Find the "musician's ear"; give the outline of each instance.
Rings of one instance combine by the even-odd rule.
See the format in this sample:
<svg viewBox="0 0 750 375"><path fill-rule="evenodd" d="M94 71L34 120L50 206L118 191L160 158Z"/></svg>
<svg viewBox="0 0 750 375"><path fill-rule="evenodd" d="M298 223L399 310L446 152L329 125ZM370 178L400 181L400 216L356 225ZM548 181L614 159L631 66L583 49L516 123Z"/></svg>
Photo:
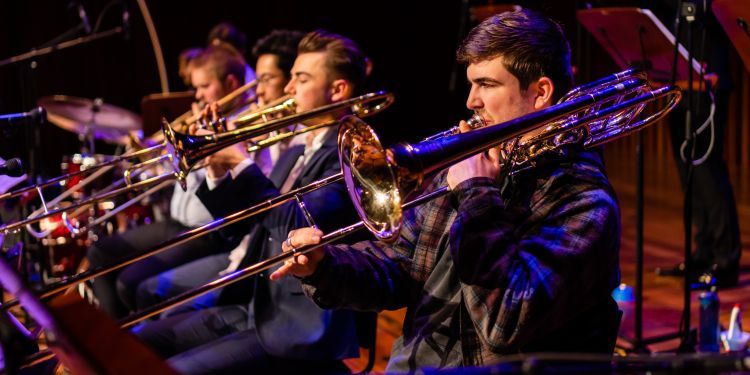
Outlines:
<svg viewBox="0 0 750 375"><path fill-rule="evenodd" d="M549 77L543 76L536 81L531 83L528 89L528 93L533 96L533 103L534 109L538 110L544 108L553 104L552 99L554 91L554 84Z"/></svg>

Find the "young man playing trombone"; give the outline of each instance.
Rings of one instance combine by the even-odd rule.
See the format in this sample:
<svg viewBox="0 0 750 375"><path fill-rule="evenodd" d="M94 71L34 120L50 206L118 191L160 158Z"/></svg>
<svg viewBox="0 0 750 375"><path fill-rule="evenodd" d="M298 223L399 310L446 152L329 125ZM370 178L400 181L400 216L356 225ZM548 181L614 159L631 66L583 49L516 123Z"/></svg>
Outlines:
<svg viewBox="0 0 750 375"><path fill-rule="evenodd" d="M322 373L343 371L341 359L358 355L352 312L324 310L305 297L297 280L291 279L278 283L271 283L266 273L253 278L245 291L249 304L222 305L207 309L181 313L140 327L135 333L163 356L169 358L169 364L184 374L239 373L249 372L270 373ZM243 147L230 147L210 157L206 182L199 188L198 195L215 217L222 217L266 199L339 172L335 130L324 128L309 133L304 147L293 147L282 154L269 179L264 177L257 165L242 158L244 151ZM310 32L300 43L297 56L285 92L295 99L298 113L350 98L361 88L366 77L367 62L359 47L347 38L322 31ZM268 258L281 252L281 244L289 230L306 225L305 215L293 201L227 229L224 235L243 235L250 231L248 251L253 261ZM330 230L354 220L355 215L342 184L332 184L303 197L306 207L315 218L319 227ZM335 120L340 113L329 113L314 121Z"/></svg>
<svg viewBox="0 0 750 375"><path fill-rule="evenodd" d="M196 227L212 220L210 213L194 194L204 177L205 171L197 170L190 173L187 178L188 191L184 191L176 183L170 203L170 217L163 221L147 224L103 239L97 242L89 249L87 256L93 268L112 265L116 262L156 245L188 229ZM101 309L117 319L137 309L136 292L139 285L148 278L193 260L213 254L217 251L216 244L221 241L212 240L211 236L192 241L126 267L120 272L115 272L96 278L93 283L93 290ZM210 46L202 50L189 64L191 81L196 91L195 98L198 103L213 103L243 85L246 63L240 54L231 46L222 44ZM248 94L244 93L235 99L235 106L241 106L248 98ZM231 247L231 243L225 243L223 250L228 251Z"/></svg>
<svg viewBox="0 0 750 375"><path fill-rule="evenodd" d="M618 283L619 209L598 154L570 147L539 157L531 168L509 175L502 173L500 155L496 148L465 160L438 174L427 191L448 185L451 193L405 213L403 228L395 244L369 241L346 245L327 245L288 261L270 277L283 282L289 274L302 278L306 292L321 308L350 308L375 311L408 307L402 335L394 344L386 372L412 373L423 367L453 367L491 364L506 354L544 351L611 352L617 327L617 308L609 294ZM560 27L551 20L527 10L493 16L473 29L458 50L458 60L467 65L467 77L471 86L466 106L480 115L487 124L497 124L550 106L571 87L570 50ZM284 251L319 242L324 231L310 227L292 231L283 245ZM465 121L461 123L462 132L470 131Z"/></svg>

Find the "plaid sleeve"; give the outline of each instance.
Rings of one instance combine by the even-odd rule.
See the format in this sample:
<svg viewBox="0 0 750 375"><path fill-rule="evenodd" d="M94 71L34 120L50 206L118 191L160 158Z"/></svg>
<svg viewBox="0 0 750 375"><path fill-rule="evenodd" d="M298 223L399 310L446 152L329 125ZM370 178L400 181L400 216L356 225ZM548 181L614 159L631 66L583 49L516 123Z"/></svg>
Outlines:
<svg viewBox="0 0 750 375"><path fill-rule="evenodd" d="M459 203L458 215L451 228L450 250L461 282L466 308L481 341L493 352L500 353L517 350L541 332L547 332L569 320L588 303L586 297L595 274L602 272L599 260L608 234L618 234L619 218L616 203L607 190L594 188L590 184L580 188L572 184L560 184L540 195L549 198L531 205L531 209L516 210L507 206L497 187L489 179L471 179L457 186L454 193Z"/></svg>
<svg viewBox="0 0 750 375"><path fill-rule="evenodd" d="M413 252L416 226L412 211L406 217L399 239L394 245L378 241L364 241L349 245L332 245L325 248L326 254L313 275L302 280L304 292L323 308L347 308L364 311L379 311L385 309L397 309L406 306L412 288L418 287L410 276L409 270L412 262L411 256Z"/></svg>

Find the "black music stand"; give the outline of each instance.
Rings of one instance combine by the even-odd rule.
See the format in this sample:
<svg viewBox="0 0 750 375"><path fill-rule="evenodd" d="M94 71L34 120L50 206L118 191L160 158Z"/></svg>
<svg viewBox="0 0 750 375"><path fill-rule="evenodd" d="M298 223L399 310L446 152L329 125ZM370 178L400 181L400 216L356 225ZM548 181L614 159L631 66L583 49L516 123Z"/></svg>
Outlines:
<svg viewBox="0 0 750 375"><path fill-rule="evenodd" d="M729 39L735 47L739 54L744 64L746 70L750 72L750 6L745 2L733 0L713 0L711 7L716 18L726 33Z"/></svg>
<svg viewBox="0 0 750 375"><path fill-rule="evenodd" d="M5 260L0 257L0 282L5 290L14 295L29 314L45 331L52 350L60 361L75 374L85 374L119 375L132 374L175 375L178 374L148 348L130 334L123 332L115 322L105 314L82 300L77 294L69 293L54 298L46 306L25 284L21 278ZM6 373L16 369L5 369Z"/></svg>
<svg viewBox="0 0 750 375"><path fill-rule="evenodd" d="M617 8L598 8L577 10L577 19L605 49L621 69L638 68L647 72L650 79L669 83L673 75L673 64L676 38L654 15L650 10L630 7ZM648 352L647 345L680 337L679 332L646 339L642 338L643 280L643 207L644 203L642 133L638 132L636 150L637 179L636 184L636 259L635 281L634 337L631 343L633 352ZM688 77L688 51L680 44L677 49L680 57L677 62L677 80L699 79L701 66L695 59L691 60L693 77Z"/></svg>
<svg viewBox="0 0 750 375"><path fill-rule="evenodd" d="M672 67L674 50L676 40L674 35L664 25L650 10L630 7L617 7L615 8L597 8L577 10L577 19L594 37L604 48L621 69L638 68L647 72L651 80L663 82L671 82L673 71ZM688 50L680 43L679 48L680 57L677 67L677 80L688 80L687 71ZM700 78L701 64L693 58L692 69L696 80Z"/></svg>

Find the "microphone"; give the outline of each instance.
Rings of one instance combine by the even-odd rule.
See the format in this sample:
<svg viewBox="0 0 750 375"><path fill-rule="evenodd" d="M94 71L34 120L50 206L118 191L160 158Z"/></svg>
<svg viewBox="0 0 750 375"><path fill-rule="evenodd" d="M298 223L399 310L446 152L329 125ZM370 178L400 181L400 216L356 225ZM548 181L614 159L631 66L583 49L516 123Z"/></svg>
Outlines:
<svg viewBox="0 0 750 375"><path fill-rule="evenodd" d="M87 35L92 33L92 30L91 25L87 16L87 14L82 4L83 3L77 2L77 9L78 15L81 20L81 25Z"/></svg>
<svg viewBox="0 0 750 375"><path fill-rule="evenodd" d="M8 160L4 163L0 163L0 175L7 175L11 177L21 177L24 173L23 166L21 160L17 158L13 158Z"/></svg>
<svg viewBox="0 0 750 375"><path fill-rule="evenodd" d="M11 125L16 125L23 124L29 121L37 123L42 123L46 121L46 110L42 107L38 107L28 112L12 113L13 114L0 115L0 125L4 124Z"/></svg>

